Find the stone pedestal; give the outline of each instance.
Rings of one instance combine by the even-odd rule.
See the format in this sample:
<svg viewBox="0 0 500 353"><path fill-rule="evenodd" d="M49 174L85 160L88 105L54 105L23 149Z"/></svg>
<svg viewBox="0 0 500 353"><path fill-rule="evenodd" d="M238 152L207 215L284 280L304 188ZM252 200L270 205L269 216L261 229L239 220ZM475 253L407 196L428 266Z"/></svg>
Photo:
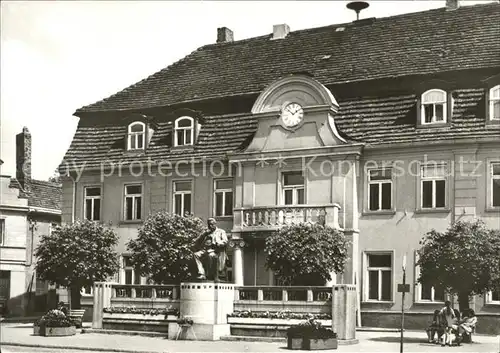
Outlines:
<svg viewBox="0 0 500 353"><path fill-rule="evenodd" d="M188 318L194 321L192 326L179 327L178 323L170 323L168 331L169 339L206 340L219 340L221 336L230 336L230 326L227 322L227 315L233 312L234 306L234 284L226 283L215 283L211 281L205 282L191 282L181 283L180 290L180 318Z"/></svg>
<svg viewBox="0 0 500 353"><path fill-rule="evenodd" d="M339 340L354 340L356 331L356 286L352 285L334 285L332 288L332 330L336 333Z"/></svg>

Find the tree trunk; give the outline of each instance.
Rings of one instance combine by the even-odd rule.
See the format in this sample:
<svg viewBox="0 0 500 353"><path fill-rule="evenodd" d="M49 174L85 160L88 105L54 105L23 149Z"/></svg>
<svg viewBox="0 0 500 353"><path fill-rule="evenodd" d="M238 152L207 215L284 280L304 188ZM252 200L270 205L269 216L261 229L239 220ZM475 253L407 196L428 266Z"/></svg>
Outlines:
<svg viewBox="0 0 500 353"><path fill-rule="evenodd" d="M70 287L71 302L71 305L70 309L81 309L81 295L80 290L82 289L78 286L74 286Z"/></svg>
<svg viewBox="0 0 500 353"><path fill-rule="evenodd" d="M458 295L459 306L459 310L462 314L464 311L464 310L469 309L469 301L470 293L466 292L460 292Z"/></svg>

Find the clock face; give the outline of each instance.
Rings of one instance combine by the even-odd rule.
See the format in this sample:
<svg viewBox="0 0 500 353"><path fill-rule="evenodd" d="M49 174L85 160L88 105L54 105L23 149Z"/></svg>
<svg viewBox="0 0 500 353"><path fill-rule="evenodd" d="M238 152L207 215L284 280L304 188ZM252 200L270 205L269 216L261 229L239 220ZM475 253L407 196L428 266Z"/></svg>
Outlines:
<svg viewBox="0 0 500 353"><path fill-rule="evenodd" d="M282 116L283 123L288 127L292 127L297 125L302 121L303 117L304 114L303 109L299 104L295 103L290 103L283 108L281 116Z"/></svg>

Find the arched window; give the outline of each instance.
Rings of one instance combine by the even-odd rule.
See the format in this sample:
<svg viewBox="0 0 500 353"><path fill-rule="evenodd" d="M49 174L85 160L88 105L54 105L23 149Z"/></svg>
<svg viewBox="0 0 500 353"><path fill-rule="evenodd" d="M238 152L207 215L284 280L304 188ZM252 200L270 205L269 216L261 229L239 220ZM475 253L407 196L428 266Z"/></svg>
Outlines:
<svg viewBox="0 0 500 353"><path fill-rule="evenodd" d="M178 118L175 122L175 126L174 145L177 146L193 145L194 137L194 122L193 118L185 116Z"/></svg>
<svg viewBox="0 0 500 353"><path fill-rule="evenodd" d="M490 120L500 120L500 85L497 85L490 89L489 94L489 114Z"/></svg>
<svg viewBox="0 0 500 353"><path fill-rule="evenodd" d="M129 125L128 130L128 150L140 149L144 149L145 141L145 129L146 127L144 123L140 122L134 122Z"/></svg>
<svg viewBox="0 0 500 353"><path fill-rule="evenodd" d="M421 101L421 124L445 123L447 114L447 94L445 91L438 89L431 89L422 94Z"/></svg>

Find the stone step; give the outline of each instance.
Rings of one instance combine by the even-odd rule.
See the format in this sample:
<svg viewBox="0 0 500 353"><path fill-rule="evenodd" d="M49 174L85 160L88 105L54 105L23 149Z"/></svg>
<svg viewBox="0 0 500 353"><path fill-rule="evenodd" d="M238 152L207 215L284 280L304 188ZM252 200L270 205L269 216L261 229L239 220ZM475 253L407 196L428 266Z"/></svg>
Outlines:
<svg viewBox="0 0 500 353"><path fill-rule="evenodd" d="M143 331L120 330L118 330L102 329L84 328L86 329L82 329L82 334L85 333L92 333L109 334L132 335L148 337L166 337L169 335L165 332L164 334L163 332Z"/></svg>

